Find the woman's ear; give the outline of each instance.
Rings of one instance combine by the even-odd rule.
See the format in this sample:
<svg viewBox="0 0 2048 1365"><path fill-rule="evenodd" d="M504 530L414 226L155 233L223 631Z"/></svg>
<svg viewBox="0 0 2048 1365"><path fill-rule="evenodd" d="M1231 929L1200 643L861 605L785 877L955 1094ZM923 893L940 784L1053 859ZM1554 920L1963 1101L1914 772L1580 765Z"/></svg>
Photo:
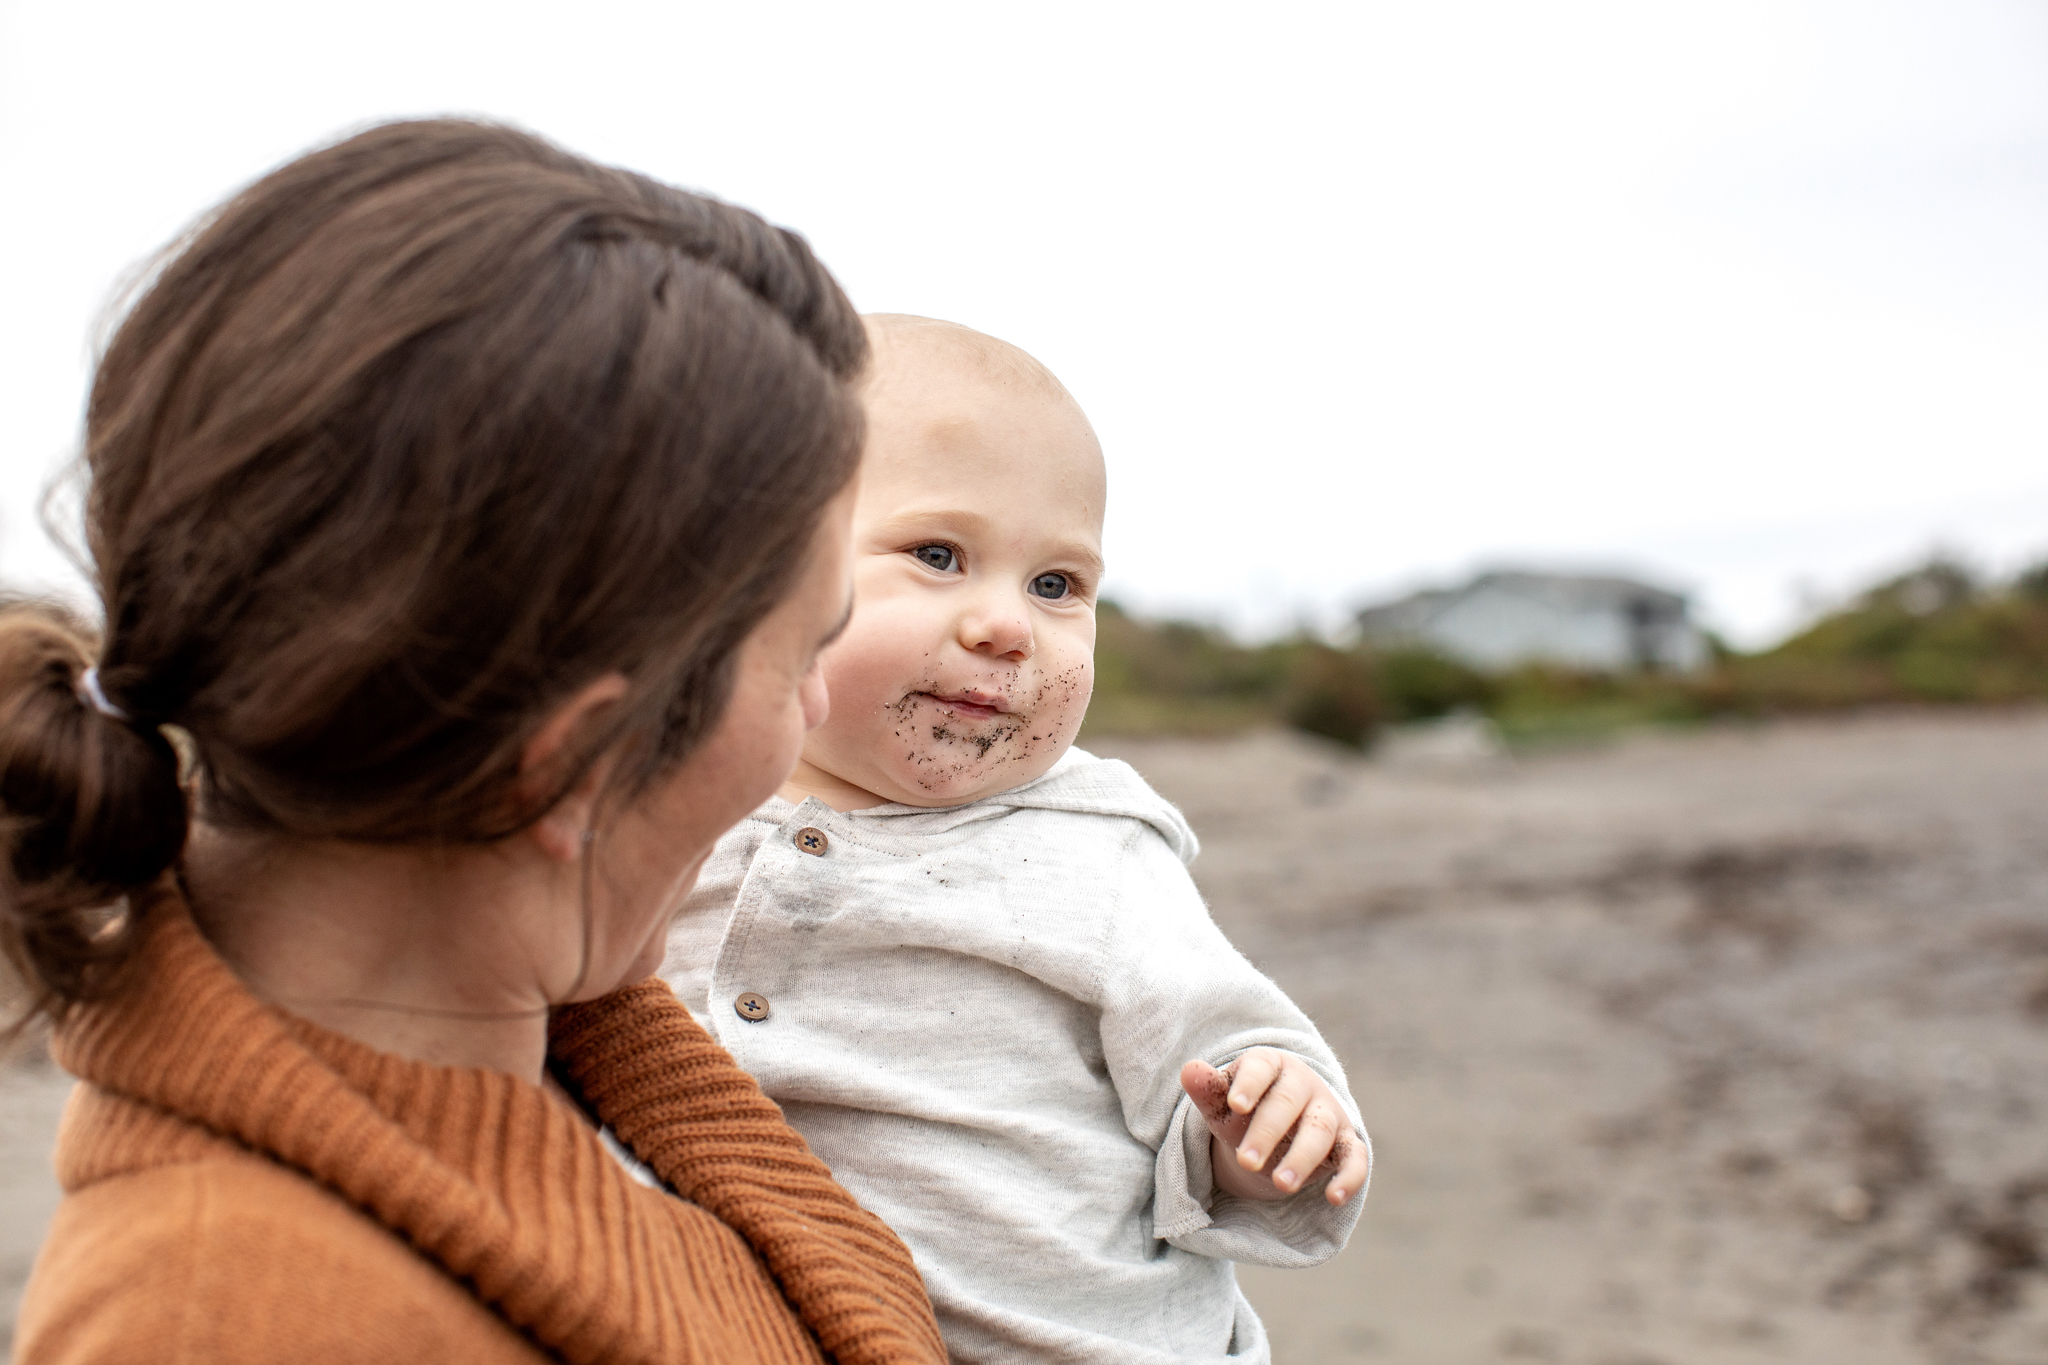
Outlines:
<svg viewBox="0 0 2048 1365"><path fill-rule="evenodd" d="M554 796L565 765L573 761L580 749L578 741L596 725L603 712L618 702L628 691L627 678L615 672L604 674L578 691L545 721L522 749L516 785L518 799L530 806ZM524 833L547 857L555 861L574 862L584 854L592 836L598 797L612 768L612 755L601 755Z"/></svg>

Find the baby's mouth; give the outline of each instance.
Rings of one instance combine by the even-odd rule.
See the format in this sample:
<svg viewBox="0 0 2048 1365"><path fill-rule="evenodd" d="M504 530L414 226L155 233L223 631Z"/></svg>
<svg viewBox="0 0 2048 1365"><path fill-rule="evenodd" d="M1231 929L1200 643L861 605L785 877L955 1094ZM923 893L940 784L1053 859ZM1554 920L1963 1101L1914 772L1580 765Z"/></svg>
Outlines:
<svg viewBox="0 0 2048 1365"><path fill-rule="evenodd" d="M917 694L938 704L965 719L990 719L1007 713L1009 709L1006 699L1000 694L970 689L957 694L944 694L924 692Z"/></svg>

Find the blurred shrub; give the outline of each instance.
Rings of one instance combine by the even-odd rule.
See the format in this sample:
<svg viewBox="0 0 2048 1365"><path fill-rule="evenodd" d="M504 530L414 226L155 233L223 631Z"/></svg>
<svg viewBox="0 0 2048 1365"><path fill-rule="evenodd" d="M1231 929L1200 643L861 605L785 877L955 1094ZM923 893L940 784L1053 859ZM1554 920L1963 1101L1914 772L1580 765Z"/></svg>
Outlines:
<svg viewBox="0 0 2048 1365"><path fill-rule="evenodd" d="M1341 651L1315 640L1296 640L1287 651L1291 656L1279 712L1290 727L1356 748L1367 747L1380 725L1381 707L1372 658L1358 652Z"/></svg>
<svg viewBox="0 0 2048 1365"><path fill-rule="evenodd" d="M1966 603L1978 594L1979 586L1975 576L1966 566L1938 555L1921 566L1866 591L1860 604L1866 609L1887 608L1903 611L1912 616L1922 616Z"/></svg>
<svg viewBox="0 0 2048 1365"><path fill-rule="evenodd" d="M1730 659L1721 667L1732 675L1729 702L1743 709L1812 709L1883 702L2000 703L2048 696L2048 594L2035 569L2004 590L1985 588L1960 567L1940 559L1869 590L1851 607L1828 615L1770 651Z"/></svg>
<svg viewBox="0 0 2048 1365"><path fill-rule="evenodd" d="M1514 668L1493 679L1493 698L1486 709L1505 739L1516 745L1588 739L1643 725L1698 720L1705 712L1693 688L1694 679L1663 673L1619 674L1533 663Z"/></svg>
<svg viewBox="0 0 2048 1365"><path fill-rule="evenodd" d="M1387 720L1396 723L1438 718L1457 710L1483 709L1496 699L1497 689L1490 678L1465 664L1425 648L1411 647L1380 652L1376 658L1375 679Z"/></svg>
<svg viewBox="0 0 2048 1365"><path fill-rule="evenodd" d="M1104 601L1097 610L1096 687L1098 695L1138 694L1154 696L1245 699L1269 697L1284 676L1285 664L1270 657L1271 650L1247 649L1216 628L1182 621L1140 622L1112 601Z"/></svg>
<svg viewBox="0 0 2048 1365"><path fill-rule="evenodd" d="M1229 733L1274 721L1274 698L1285 679L1286 662L1271 649L1247 648L1213 627L1180 621L1144 622L1132 617L1112 600L1098 604L1095 689L1082 736L1168 733L1206 735Z"/></svg>

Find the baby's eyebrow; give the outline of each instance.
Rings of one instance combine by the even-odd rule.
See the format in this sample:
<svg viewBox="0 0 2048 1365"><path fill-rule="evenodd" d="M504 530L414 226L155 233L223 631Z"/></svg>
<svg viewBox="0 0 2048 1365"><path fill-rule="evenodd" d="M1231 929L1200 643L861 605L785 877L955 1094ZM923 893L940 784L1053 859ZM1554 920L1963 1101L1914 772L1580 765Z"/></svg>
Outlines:
<svg viewBox="0 0 2048 1365"><path fill-rule="evenodd" d="M1092 580L1100 578L1105 571L1105 563L1100 553L1089 546L1070 542L1059 547L1059 557L1073 564Z"/></svg>
<svg viewBox="0 0 2048 1365"><path fill-rule="evenodd" d="M901 511L882 520L875 529L878 535L891 539L935 532L968 535L984 534L995 528L993 522L983 514L963 509L924 507Z"/></svg>

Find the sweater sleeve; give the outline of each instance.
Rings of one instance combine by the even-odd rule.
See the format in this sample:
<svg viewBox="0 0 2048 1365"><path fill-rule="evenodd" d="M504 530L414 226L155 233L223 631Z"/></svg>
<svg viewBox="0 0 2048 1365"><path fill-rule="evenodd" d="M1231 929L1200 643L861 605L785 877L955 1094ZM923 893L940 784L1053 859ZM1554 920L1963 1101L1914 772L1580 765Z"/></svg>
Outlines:
<svg viewBox="0 0 2048 1365"><path fill-rule="evenodd" d="M1255 1046L1273 1047L1301 1057L1334 1090L1361 1141L1366 1131L1335 1055L1302 1011L1233 947L1213 922L1187 870L1163 839L1135 820L1118 867L1115 901L1106 926L1101 1023L1104 1057L1131 1133L1156 1151L1154 1235L1177 1247L1214 1258L1293 1268L1317 1265L1342 1249L1362 1210L1364 1191L1335 1208L1323 1196L1320 1182L1287 1199L1271 1201L1242 1200L1215 1189L1208 1129L1179 1084L1180 1067L1196 1058L1221 1068Z"/></svg>

